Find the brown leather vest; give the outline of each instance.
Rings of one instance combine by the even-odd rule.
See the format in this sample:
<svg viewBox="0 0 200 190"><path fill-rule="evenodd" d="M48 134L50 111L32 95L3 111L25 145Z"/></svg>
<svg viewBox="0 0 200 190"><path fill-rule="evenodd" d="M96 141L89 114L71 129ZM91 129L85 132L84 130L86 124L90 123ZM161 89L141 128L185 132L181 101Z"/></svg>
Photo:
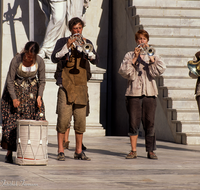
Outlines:
<svg viewBox="0 0 200 190"><path fill-rule="evenodd" d="M82 58L82 53L80 53L74 48L72 48L71 53L71 54L68 61L67 60L66 65L63 69L62 74L62 84L65 89L66 89L67 93L67 99L69 103L73 103L83 105L87 105L88 98L87 91L88 91L87 84L87 77L86 64L86 60Z"/></svg>

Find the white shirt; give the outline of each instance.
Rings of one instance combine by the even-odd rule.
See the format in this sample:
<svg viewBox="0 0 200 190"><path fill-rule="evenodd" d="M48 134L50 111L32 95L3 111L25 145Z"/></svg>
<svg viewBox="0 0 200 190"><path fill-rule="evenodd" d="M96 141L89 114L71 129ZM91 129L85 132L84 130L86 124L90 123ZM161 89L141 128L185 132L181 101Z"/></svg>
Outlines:
<svg viewBox="0 0 200 190"><path fill-rule="evenodd" d="M35 63L33 66L27 67L26 67L22 65L22 71L27 72L32 72L36 71L36 68Z"/></svg>

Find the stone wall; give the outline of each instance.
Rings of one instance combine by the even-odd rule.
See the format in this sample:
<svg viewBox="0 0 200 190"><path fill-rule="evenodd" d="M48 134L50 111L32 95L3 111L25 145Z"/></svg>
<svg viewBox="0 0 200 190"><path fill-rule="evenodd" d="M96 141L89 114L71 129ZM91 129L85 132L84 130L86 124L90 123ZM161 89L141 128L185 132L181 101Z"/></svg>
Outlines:
<svg viewBox="0 0 200 190"><path fill-rule="evenodd" d="M88 83L90 95L91 99L97 98L98 99L93 101L97 104L91 104L91 116L87 117L87 122L91 126L95 117L97 124L98 122L100 127L103 125L99 123L101 123L105 124L106 116L106 105L99 102L106 102L106 78L104 81L104 73L106 72L107 62L107 50L108 16L108 1L104 0L91 0L88 8L85 15L86 25L83 31L83 36L91 40L100 57L98 67L92 67L93 78ZM3 90L10 62L14 55L22 50L26 42L29 41L29 21L28 0L3 0L2 13L5 17L3 17L3 32L1 36L2 40L2 44L1 69L1 79L0 77L1 95ZM49 77L49 73L47 73L47 84L45 88L44 95L44 99L46 111L46 118L53 127L56 123L56 119L57 117L55 113L56 108L57 90L53 77ZM45 33L45 17L39 6L38 1L35 0L34 3L34 40L41 44L43 40ZM92 113L93 110L99 113ZM105 113L101 116L100 113ZM55 72L51 70L52 74Z"/></svg>
<svg viewBox="0 0 200 190"><path fill-rule="evenodd" d="M91 110L90 116L87 119L87 128L89 129L93 126L93 133L102 134L99 128L105 127L108 135L127 135L128 131L128 116L125 104L125 97L126 81L118 74L118 70L125 54L127 52L134 49L136 45L134 38L134 30L130 23L126 8L127 1L121 0L117 1L99 0L91 0L90 5L86 12L85 18L86 22L86 26L83 31L83 35L92 41L99 55L99 63L97 67L92 66L91 69L93 74L92 79L88 82ZM3 19L2 47L3 45L1 61L1 79L0 77L1 90L3 89L9 65L12 58L16 53L21 51L25 43L29 40L28 5L28 0L4 0L2 14L6 13L10 7L12 9L9 17ZM55 113L56 107L57 91L57 87L53 78L53 74L56 66L47 62L47 71L46 75L47 79L47 83L44 94L44 98L46 110L46 115L51 127L51 133L55 134L55 126L57 117ZM172 140L166 117L158 100L155 123L157 130L157 136L159 139ZM35 24L35 40L42 44L45 32L45 18L43 12L41 11L37 0L35 0ZM112 8L109 15L109 2L112 2ZM18 7L15 15L14 13L15 7ZM13 14L15 18L11 18Z"/></svg>
<svg viewBox="0 0 200 190"><path fill-rule="evenodd" d="M126 80L119 75L118 71L125 54L129 51L133 51L136 46L135 37L135 33L139 28L133 27L131 22L134 21L132 17L129 17L129 13L126 9L128 5L128 1L120 0L122 1L115 1L113 4L113 17L112 21L113 21L112 27L113 39L113 52L112 77L112 81L111 85L112 89L112 98L110 103L111 105L112 118L111 116L110 121L112 134L117 135L127 135L129 126L128 121L128 115L126 110L125 101ZM160 102L159 98L157 98L157 106L155 120L156 135L157 139L165 140L170 141L174 141L174 138L170 129L166 115ZM140 131L140 135L144 137L144 132L141 125Z"/></svg>

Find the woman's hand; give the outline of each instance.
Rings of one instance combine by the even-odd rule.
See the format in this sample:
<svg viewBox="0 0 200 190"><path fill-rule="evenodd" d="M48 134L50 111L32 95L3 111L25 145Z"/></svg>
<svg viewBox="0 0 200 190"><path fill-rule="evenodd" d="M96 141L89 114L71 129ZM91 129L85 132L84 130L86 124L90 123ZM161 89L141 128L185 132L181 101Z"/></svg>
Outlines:
<svg viewBox="0 0 200 190"><path fill-rule="evenodd" d="M154 63L155 61L155 60L154 56L149 56L150 60L150 63Z"/></svg>
<svg viewBox="0 0 200 190"><path fill-rule="evenodd" d="M136 47L134 51L135 56L132 61L133 63L134 64L135 64L138 58L138 57L140 54L141 49L138 47Z"/></svg>
<svg viewBox="0 0 200 190"><path fill-rule="evenodd" d="M37 100L38 107L41 107L42 103L41 98L41 96L39 96L38 95Z"/></svg>
<svg viewBox="0 0 200 190"><path fill-rule="evenodd" d="M138 47L136 47L134 51L136 59L137 57L138 59L138 57L140 54L141 49Z"/></svg>
<svg viewBox="0 0 200 190"><path fill-rule="evenodd" d="M13 99L13 105L16 109L20 104L20 101L17 99Z"/></svg>
<svg viewBox="0 0 200 190"><path fill-rule="evenodd" d="M149 56L150 60L150 63L154 63L155 59L154 56ZM145 44L148 49L149 45L150 44Z"/></svg>

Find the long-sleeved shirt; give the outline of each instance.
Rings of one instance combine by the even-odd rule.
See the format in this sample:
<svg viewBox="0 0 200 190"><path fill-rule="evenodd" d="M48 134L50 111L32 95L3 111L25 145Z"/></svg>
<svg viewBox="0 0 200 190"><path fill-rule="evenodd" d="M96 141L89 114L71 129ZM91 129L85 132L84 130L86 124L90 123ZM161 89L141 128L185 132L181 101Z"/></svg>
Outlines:
<svg viewBox="0 0 200 190"><path fill-rule="evenodd" d="M88 57L90 57L86 55L73 46L68 49L66 44L69 38L70 37L66 38L62 38L58 40L55 47L51 57L52 58L52 62L57 63L57 71L55 74L57 80L56 84L60 86L61 85L64 87L67 92L67 99L69 103L73 103L81 105L87 105L88 100L87 85L87 73ZM91 62L91 63L96 64L97 62L97 58L95 50L93 48L93 53L90 54L92 54L94 58ZM86 40L86 42L92 44L89 40Z"/></svg>
<svg viewBox="0 0 200 190"><path fill-rule="evenodd" d="M7 77L7 88L12 99L17 99L17 97L15 93L14 86L14 81L16 77L17 70L19 66L22 62L23 58L23 54L17 54L12 60L10 64L10 66ZM45 65L43 59L39 56L37 54L36 59L36 61L38 65L38 72L36 73L38 76L39 88L38 92L38 96L43 96L43 93L45 85Z"/></svg>
<svg viewBox="0 0 200 190"><path fill-rule="evenodd" d="M196 83L195 92L196 96L199 96L200 94L200 77L192 73L191 72L190 70L189 72L189 76L194 79L197 79Z"/></svg>
<svg viewBox="0 0 200 190"><path fill-rule="evenodd" d="M59 67L59 69L57 66L56 75L56 80L57 80L56 84L58 85L62 84L62 78L61 76L62 70L66 65L71 53L71 49L69 48L68 50L67 46L67 42L69 38L70 37L65 37L60 39L59 39L56 44L54 50L52 54L51 59L53 63L57 63ZM95 56L95 59L89 61L93 64L97 65L98 63L98 56L94 49L92 51ZM86 39L86 43L88 43L92 44L92 42L90 40ZM81 53L83 57L84 60L85 58L85 57L84 53ZM88 62L87 64L89 64Z"/></svg>
<svg viewBox="0 0 200 190"><path fill-rule="evenodd" d="M141 95L150 96L157 96L158 94L157 86L156 84L155 77L160 75L165 71L166 67L165 63L161 60L160 56L154 54L154 59L156 60L152 63L149 58L148 55L140 55L137 60L135 64L133 63L133 59L135 55L133 51L127 53L126 54L120 67L118 72L123 78L127 79L127 87L126 91L125 96L143 96Z"/></svg>

